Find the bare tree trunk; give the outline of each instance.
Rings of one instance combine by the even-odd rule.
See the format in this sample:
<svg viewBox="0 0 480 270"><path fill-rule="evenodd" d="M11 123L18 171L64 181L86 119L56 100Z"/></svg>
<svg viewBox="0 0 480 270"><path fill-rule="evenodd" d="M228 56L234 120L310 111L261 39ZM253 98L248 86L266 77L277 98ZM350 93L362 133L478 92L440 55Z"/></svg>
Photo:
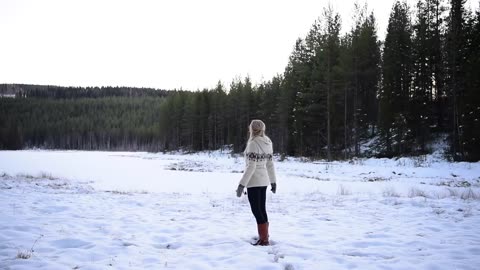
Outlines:
<svg viewBox="0 0 480 270"><path fill-rule="evenodd" d="M354 57L354 64L355 80L355 84L353 102L353 106L354 110L353 114L354 118L353 123L354 121L354 127L353 132L354 138L355 156L359 157L358 127L358 74L357 61L357 57Z"/></svg>
<svg viewBox="0 0 480 270"><path fill-rule="evenodd" d="M330 120L331 122L330 115L330 105L331 85L331 80L330 75L331 77L330 56L330 52L328 52L327 67L327 160L331 162L331 132L330 128L331 125Z"/></svg>
<svg viewBox="0 0 480 270"><path fill-rule="evenodd" d="M348 149L347 138L347 110L348 106L347 105L348 101L347 90L347 84L345 84L344 99L344 158L347 159L348 157L348 152L347 154Z"/></svg>

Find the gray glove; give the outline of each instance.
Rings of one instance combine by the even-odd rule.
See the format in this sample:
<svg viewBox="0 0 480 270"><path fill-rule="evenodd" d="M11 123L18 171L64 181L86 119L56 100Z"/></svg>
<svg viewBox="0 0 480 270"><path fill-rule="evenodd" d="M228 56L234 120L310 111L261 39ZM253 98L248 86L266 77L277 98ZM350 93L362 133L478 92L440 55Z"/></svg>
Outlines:
<svg viewBox="0 0 480 270"><path fill-rule="evenodd" d="M237 197L241 197L242 194L245 187L246 186L244 186L240 184L239 184L237 188L236 193Z"/></svg>
<svg viewBox="0 0 480 270"><path fill-rule="evenodd" d="M276 183L271 183L271 191L275 194L276 193L276 189L277 187Z"/></svg>

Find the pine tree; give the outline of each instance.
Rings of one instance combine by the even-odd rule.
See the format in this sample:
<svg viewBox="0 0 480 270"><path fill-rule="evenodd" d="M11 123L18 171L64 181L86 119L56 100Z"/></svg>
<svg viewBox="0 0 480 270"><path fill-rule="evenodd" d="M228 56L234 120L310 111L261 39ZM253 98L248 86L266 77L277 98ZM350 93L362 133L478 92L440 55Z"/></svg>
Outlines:
<svg viewBox="0 0 480 270"><path fill-rule="evenodd" d="M351 53L352 61L350 73L351 73L349 84L353 90L352 97L353 129L353 142L356 156L360 156L360 140L370 137L375 135L375 127L377 123L378 103L377 97L378 91L378 85L380 74L379 66L380 62L380 48L376 33L375 18L373 14L367 15L368 10L366 5L361 7L356 3L355 8L356 17L354 26L351 32Z"/></svg>
<svg viewBox="0 0 480 270"><path fill-rule="evenodd" d="M309 155L320 155L324 145L326 148L326 156L328 160L332 160L332 155L335 150L343 145L343 140L338 138L342 138L344 125L343 118L337 117L337 112L343 112L343 75L340 70L340 27L341 23L340 16L330 6L324 10L321 18L313 25L309 35L306 40L312 60L307 62L311 63L311 74L310 83L301 95L304 99L303 110L306 114L304 126L304 137L307 153Z"/></svg>
<svg viewBox="0 0 480 270"><path fill-rule="evenodd" d="M343 144L344 158L347 159L351 157L351 150L352 142L353 120L353 84L356 70L354 64L354 57L352 45L352 33L343 36L340 43L342 52L340 56L339 65L342 71L343 75L343 79L344 84L343 86L344 90L343 95Z"/></svg>
<svg viewBox="0 0 480 270"><path fill-rule="evenodd" d="M336 137L338 141L339 136L336 136L335 132L340 125L337 122L338 118L335 118L337 108L336 98L344 91L342 86L339 82L341 81L341 76L338 71L339 61L340 45L339 32L340 34L341 20L338 13L334 14L333 10L330 7L324 11L326 19L326 45L325 49L326 59L326 75L327 103L327 159L332 161L332 155L333 149L336 143Z"/></svg>
<svg viewBox="0 0 480 270"><path fill-rule="evenodd" d="M431 111L433 102L433 67L431 64L431 56L432 40L430 10L426 3L421 0L417 3L417 21L413 27L414 31L413 46L413 88L411 100L413 113L411 115L411 127L422 152L426 152L426 144L430 139L430 132L429 128L432 124L433 112Z"/></svg>
<svg viewBox="0 0 480 270"><path fill-rule="evenodd" d="M433 84L433 109L431 109L433 118L431 122L433 130L431 131L444 132L445 130L445 99L446 95L445 84L445 52L444 54L445 46L445 17L444 19L446 8L442 0L426 0L426 7L428 11L430 40L430 45L429 52L430 57L429 62L431 67Z"/></svg>
<svg viewBox="0 0 480 270"><path fill-rule="evenodd" d="M480 160L480 10L477 10L475 16L472 16L468 21L465 28L467 42L465 47L466 47L464 72L465 86L465 93L462 100L460 101L463 105L461 108L460 122L461 124L459 137L462 144L462 148L464 152L464 159L468 161L476 161Z"/></svg>
<svg viewBox="0 0 480 270"><path fill-rule="evenodd" d="M381 133L381 138L384 144L384 152L388 156L407 153L411 135L408 125L408 118L411 112L410 110L409 101L411 86L411 71L412 61L411 57L412 47L411 37L412 33L408 7L406 3L400 3L398 0L394 5L389 20L386 38L384 46L382 71L383 75L382 86L379 103L379 126Z"/></svg>
<svg viewBox="0 0 480 270"><path fill-rule="evenodd" d="M259 102L253 103L258 105L256 109L257 114L255 118L263 119L265 123L269 123L267 133L275 143L279 139L280 135L280 131L276 121L275 109L277 108L278 96L281 90L282 77L279 75L273 77L271 81L265 82L259 85L255 93L255 99Z"/></svg>
<svg viewBox="0 0 480 270"><path fill-rule="evenodd" d="M278 121L278 125L279 129L283 130L280 137L279 148L284 154L293 155L302 155L303 151L303 117L303 106L304 99L302 95L310 85L311 67L311 58L303 39L297 39L294 50L291 55L284 74L284 78L277 107Z"/></svg>
<svg viewBox="0 0 480 270"><path fill-rule="evenodd" d="M225 113L226 107L225 105L227 96L224 87L220 81L217 84L216 88L210 91L210 103L208 120L209 132L210 133L208 145L209 149L217 149L222 146L226 145L226 131L225 133L226 125L226 120Z"/></svg>
<svg viewBox="0 0 480 270"><path fill-rule="evenodd" d="M467 20L465 8L465 4L466 0L451 0L451 6L448 21L447 42L446 46L447 58L447 83L448 87L446 92L448 99L449 110L448 119L451 127L450 140L451 152L454 160L464 159L465 158L463 129L462 111L464 110L465 92L465 75L467 47Z"/></svg>

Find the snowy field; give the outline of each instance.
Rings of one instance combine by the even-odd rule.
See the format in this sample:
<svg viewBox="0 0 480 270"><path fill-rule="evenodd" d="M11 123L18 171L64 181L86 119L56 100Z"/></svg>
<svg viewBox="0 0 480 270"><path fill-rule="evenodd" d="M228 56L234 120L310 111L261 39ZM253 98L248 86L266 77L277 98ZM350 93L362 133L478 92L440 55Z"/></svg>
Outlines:
<svg viewBox="0 0 480 270"><path fill-rule="evenodd" d="M480 269L480 163L449 163L434 155L423 158L390 160L386 159L365 159L348 162L315 162L293 159L277 162L278 194L267 193L267 210L269 214L271 247L256 247L248 244L256 234L256 225L245 196L237 199L235 192L244 164L243 158L217 152L185 155L117 152L47 151L0 151L0 269L281 269L288 270L313 269Z"/></svg>

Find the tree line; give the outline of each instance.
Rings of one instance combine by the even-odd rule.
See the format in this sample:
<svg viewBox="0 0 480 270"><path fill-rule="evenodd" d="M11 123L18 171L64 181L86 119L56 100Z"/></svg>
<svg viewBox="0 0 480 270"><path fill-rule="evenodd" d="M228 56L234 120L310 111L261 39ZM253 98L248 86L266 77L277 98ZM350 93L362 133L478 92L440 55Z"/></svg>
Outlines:
<svg viewBox="0 0 480 270"><path fill-rule="evenodd" d="M312 25L307 35L296 41L284 73L254 86L249 78L236 79L227 87L220 83L214 88L196 92L125 88L74 88L16 85L16 99L0 98L0 149L35 147L77 149L130 150L160 151L181 149L195 151L218 149L227 146L238 152L243 151L247 137L247 126L252 119L262 119L267 125L267 134L274 140L275 152L288 155L333 159L372 156L392 157L396 156L428 153L430 144L440 138L446 139L452 160L480 161L480 14L465 7L465 0L419 0L414 10L404 2L396 1L392 8L384 42L378 39L375 16L366 6L355 5L354 24L346 34L341 33L341 17L331 8L326 8Z"/></svg>
<svg viewBox="0 0 480 270"><path fill-rule="evenodd" d="M57 99L67 99L90 98L119 97L165 97L169 91L150 88L122 87L66 87L47 85L10 84L0 84L0 94L9 94L13 95L17 98L34 98Z"/></svg>
<svg viewBox="0 0 480 270"><path fill-rule="evenodd" d="M5 149L39 148L56 149L112 150L131 150L160 151L157 138L161 135L158 123L158 115L161 102L159 97L139 97L135 98L121 97L106 97L97 99L89 98L81 98L73 100L63 99L41 99L37 98L17 99L1 99L0 114L0 148Z"/></svg>

